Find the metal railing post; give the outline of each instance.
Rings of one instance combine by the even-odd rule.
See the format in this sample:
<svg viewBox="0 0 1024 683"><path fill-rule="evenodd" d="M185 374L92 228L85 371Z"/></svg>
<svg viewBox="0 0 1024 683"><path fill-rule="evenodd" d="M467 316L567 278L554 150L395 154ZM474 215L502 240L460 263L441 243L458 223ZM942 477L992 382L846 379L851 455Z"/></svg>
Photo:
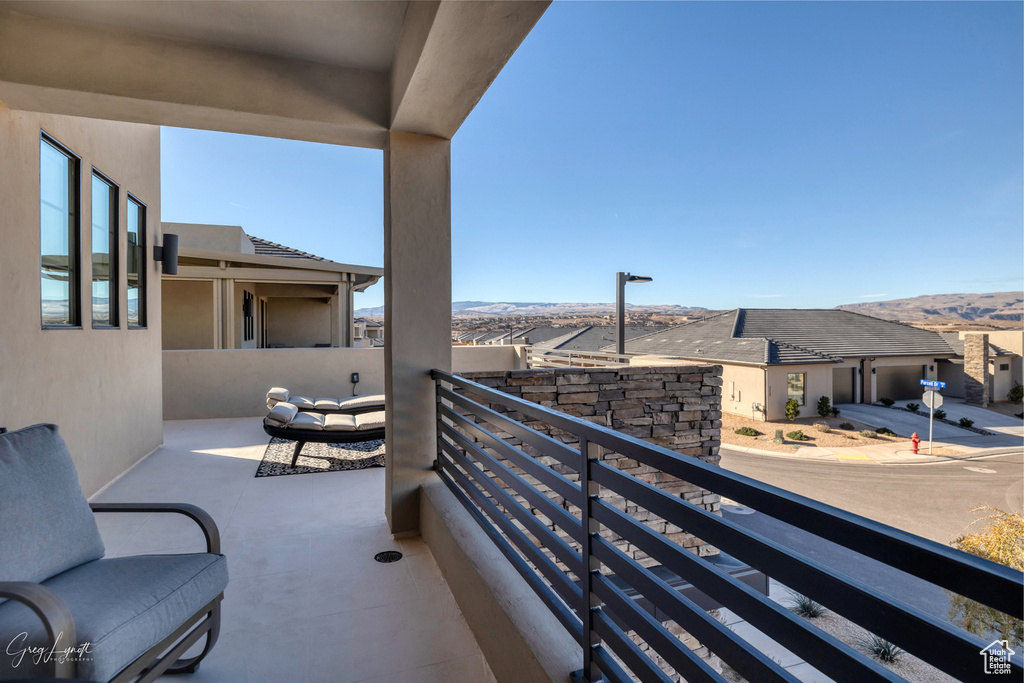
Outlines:
<svg viewBox="0 0 1024 683"><path fill-rule="evenodd" d="M579 614L583 627L583 680L593 683L603 680L599 669L593 659L593 648L600 643L600 638L593 630L593 613L602 603L593 593L593 574L600 571L600 562L592 555L591 536L599 533L599 524L592 516L592 504L599 494L599 485L591 479L590 467L591 461L600 459L602 447L582 437L580 443L581 462L580 473L580 484L582 496L581 507L581 519L583 530L581 549L581 557L584 576L580 576L582 592L581 608Z"/></svg>

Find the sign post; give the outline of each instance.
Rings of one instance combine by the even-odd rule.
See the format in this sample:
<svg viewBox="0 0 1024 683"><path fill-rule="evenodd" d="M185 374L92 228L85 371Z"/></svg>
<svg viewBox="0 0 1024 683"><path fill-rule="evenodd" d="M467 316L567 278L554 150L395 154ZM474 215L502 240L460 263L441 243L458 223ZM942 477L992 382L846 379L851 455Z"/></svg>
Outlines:
<svg viewBox="0 0 1024 683"><path fill-rule="evenodd" d="M929 407L929 427L928 454L932 456L933 421L934 419L934 410L942 405L943 401L942 396L938 393L940 389L945 387L945 383L937 381L921 379L920 384L925 387L925 392L922 398L924 404Z"/></svg>

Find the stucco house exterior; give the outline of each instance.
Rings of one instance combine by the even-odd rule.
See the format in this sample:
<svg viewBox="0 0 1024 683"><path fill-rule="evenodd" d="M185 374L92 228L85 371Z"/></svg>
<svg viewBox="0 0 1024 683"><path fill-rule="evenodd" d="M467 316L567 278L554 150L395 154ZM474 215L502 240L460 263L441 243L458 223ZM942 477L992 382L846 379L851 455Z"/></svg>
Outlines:
<svg viewBox="0 0 1024 683"><path fill-rule="evenodd" d="M964 373L954 378L948 368L963 364L963 343L959 351L938 333L842 310L740 309L628 340L626 353L722 364L723 373L722 411L757 419L783 419L786 401L794 397L802 407L802 415L813 415L816 401L826 395L833 405L848 403L873 403L880 399L911 400L921 397L920 379L949 380L959 388L945 393L963 397ZM992 382L985 382L991 397L994 387ZM1009 365L1009 356L994 366ZM993 400L1005 399L1004 392ZM615 347L607 346L602 350L613 351Z"/></svg>
<svg viewBox="0 0 1024 683"><path fill-rule="evenodd" d="M246 234L240 226L164 223L163 232L179 235L179 265L177 275L162 275L163 349L235 349L361 346L364 338L354 326L352 295L369 287L384 275L381 268L344 264Z"/></svg>

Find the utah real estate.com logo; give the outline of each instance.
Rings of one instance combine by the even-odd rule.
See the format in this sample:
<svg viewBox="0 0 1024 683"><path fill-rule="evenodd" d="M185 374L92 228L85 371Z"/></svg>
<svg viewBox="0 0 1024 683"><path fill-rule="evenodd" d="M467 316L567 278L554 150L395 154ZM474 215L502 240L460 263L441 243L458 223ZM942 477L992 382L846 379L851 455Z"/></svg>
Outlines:
<svg viewBox="0 0 1024 683"><path fill-rule="evenodd" d="M996 640L980 651L980 653L984 659L984 673L989 674L1009 674L1012 672L1011 663L1011 657L1016 654L1013 650L1009 648L1008 641L1004 640Z"/></svg>

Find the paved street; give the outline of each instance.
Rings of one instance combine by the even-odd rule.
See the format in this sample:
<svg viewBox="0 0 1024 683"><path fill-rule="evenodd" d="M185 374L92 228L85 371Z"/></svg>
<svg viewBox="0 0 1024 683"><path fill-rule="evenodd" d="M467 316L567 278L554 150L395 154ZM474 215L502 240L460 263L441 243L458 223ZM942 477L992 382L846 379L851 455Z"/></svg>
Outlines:
<svg viewBox="0 0 1024 683"><path fill-rule="evenodd" d="M861 462L835 463L740 453L722 447L722 466L730 470L943 543L951 542L976 516L969 509L986 504L1005 510L1021 511L1022 507L1022 487L1024 483L1024 453L1018 452L1005 456L961 462L950 462L922 465L879 465Z"/></svg>

